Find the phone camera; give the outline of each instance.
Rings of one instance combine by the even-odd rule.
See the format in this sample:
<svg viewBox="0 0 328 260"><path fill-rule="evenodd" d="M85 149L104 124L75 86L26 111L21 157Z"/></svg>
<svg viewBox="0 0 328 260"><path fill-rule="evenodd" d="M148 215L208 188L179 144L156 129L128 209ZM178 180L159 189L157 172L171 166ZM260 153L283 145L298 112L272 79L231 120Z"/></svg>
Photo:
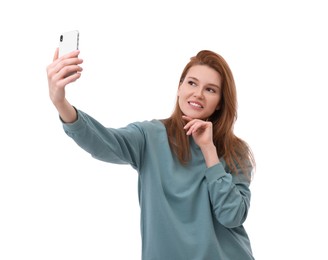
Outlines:
<svg viewBox="0 0 328 260"><path fill-rule="evenodd" d="M63 35L61 35L60 38L60 42L64 41L63 40Z"/></svg>

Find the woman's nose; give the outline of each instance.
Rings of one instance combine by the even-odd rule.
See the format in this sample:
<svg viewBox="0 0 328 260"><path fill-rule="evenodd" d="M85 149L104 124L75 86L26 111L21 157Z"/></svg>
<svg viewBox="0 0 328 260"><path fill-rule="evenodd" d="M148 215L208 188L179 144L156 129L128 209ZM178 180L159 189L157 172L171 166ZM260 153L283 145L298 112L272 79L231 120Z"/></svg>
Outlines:
<svg viewBox="0 0 328 260"><path fill-rule="evenodd" d="M192 96L202 99L204 97L203 94L203 90L201 88L197 88L196 90L195 88L194 95Z"/></svg>

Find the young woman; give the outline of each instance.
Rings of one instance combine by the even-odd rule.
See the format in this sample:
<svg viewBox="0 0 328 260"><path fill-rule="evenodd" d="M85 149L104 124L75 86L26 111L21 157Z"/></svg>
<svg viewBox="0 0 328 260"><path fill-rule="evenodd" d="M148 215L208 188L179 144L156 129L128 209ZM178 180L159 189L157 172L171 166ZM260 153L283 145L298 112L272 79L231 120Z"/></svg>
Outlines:
<svg viewBox="0 0 328 260"><path fill-rule="evenodd" d="M234 135L233 128L237 113L237 103L235 83L229 66L221 56L211 51L203 50L193 57L183 70L178 86L176 106L172 115L168 119L136 122L117 129L105 127L89 115L73 107L65 97L65 86L80 77L82 60L78 58L79 50L58 58L57 50L53 62L47 68L50 97L61 118L65 132L81 147L97 159L116 164L129 164L139 173L139 198L141 214L142 260L243 260L254 259L249 239L243 225L249 209L251 193L249 188L252 171L255 165L251 150L245 142ZM72 72L78 72L67 77L64 76Z"/></svg>

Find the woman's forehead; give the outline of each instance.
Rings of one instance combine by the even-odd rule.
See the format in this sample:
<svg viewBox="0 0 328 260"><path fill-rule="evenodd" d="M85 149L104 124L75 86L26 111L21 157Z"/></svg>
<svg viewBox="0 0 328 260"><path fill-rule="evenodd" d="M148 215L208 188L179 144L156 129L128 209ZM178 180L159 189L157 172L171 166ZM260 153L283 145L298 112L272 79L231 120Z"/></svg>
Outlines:
<svg viewBox="0 0 328 260"><path fill-rule="evenodd" d="M188 71L186 75L186 78L192 78L201 82L204 84L208 84L220 86L221 84L221 77L219 73L217 71L210 67L206 65L193 65Z"/></svg>

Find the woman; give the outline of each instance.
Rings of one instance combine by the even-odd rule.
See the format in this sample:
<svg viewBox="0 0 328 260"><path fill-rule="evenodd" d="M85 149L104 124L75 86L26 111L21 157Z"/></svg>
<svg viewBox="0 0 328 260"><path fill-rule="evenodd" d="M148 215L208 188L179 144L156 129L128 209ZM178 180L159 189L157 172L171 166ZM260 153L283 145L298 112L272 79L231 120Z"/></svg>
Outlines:
<svg viewBox="0 0 328 260"><path fill-rule="evenodd" d="M53 62L47 68L50 98L58 111L65 131L80 146L97 159L112 163L129 164L139 172L139 198L141 213L142 259L180 260L240 260L254 259L249 239L243 226L250 204L251 193L249 188L252 170L255 165L251 151L245 142L234 135L233 128L237 113L236 90L232 73L228 65L221 56L211 51L203 50L191 59L183 71L178 86L176 107L172 115L164 120L156 120L132 123L120 129L107 128L85 113L74 108L65 97L65 86L80 77L82 60L78 58L79 50L58 58L57 50ZM67 77L64 76L72 72L78 72Z"/></svg>

